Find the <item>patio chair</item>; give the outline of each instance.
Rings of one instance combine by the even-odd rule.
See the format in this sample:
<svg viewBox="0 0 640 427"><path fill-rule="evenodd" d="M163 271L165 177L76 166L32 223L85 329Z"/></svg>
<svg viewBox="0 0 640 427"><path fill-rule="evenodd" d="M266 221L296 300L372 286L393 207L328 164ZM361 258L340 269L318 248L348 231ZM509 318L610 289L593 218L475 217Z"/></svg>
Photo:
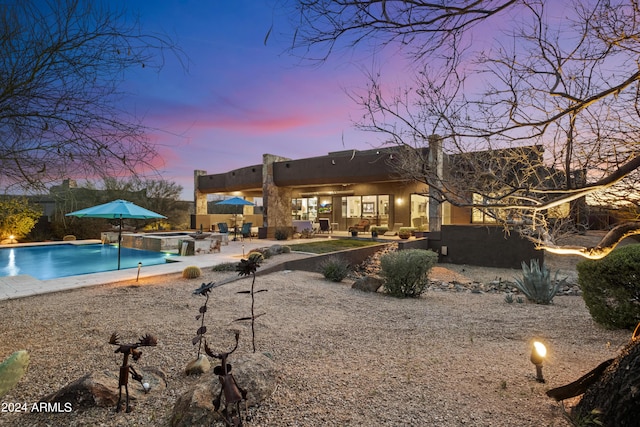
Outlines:
<svg viewBox="0 0 640 427"><path fill-rule="evenodd" d="M225 223L221 222L217 224L218 228L220 233L228 233L228 225Z"/></svg>
<svg viewBox="0 0 640 427"><path fill-rule="evenodd" d="M369 231L370 224L370 220L366 219L361 219L359 223L353 226L349 227L348 231L351 232L356 231L361 232L365 232Z"/></svg>
<svg viewBox="0 0 640 427"><path fill-rule="evenodd" d="M403 223L394 223L394 225L392 229L384 233L384 236L395 236L398 234L399 230L403 225Z"/></svg>
<svg viewBox="0 0 640 427"><path fill-rule="evenodd" d="M247 237L251 239L249 240L252 240L251 228L252 224L251 222L247 222L243 224L240 232L243 239Z"/></svg>
<svg viewBox="0 0 640 427"><path fill-rule="evenodd" d="M319 219L318 221L320 226L319 231L321 233L325 233L323 232L330 233L331 231L331 229L329 219Z"/></svg>

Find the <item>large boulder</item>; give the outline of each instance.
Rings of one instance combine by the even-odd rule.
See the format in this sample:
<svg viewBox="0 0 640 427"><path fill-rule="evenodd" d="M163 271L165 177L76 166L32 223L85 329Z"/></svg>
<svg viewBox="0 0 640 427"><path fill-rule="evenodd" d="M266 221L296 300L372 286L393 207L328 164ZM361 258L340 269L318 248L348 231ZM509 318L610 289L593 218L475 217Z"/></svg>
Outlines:
<svg viewBox="0 0 640 427"><path fill-rule="evenodd" d="M210 425L221 419L220 415L214 411L213 400L217 397L220 390L220 383L217 375L211 371L202 375L192 388L179 397L174 407L171 419L171 427L185 427L195 425ZM232 358L228 361L232 366L232 373L238 385L247 392L247 405L252 406L258 404L271 396L276 387L277 372L275 363L265 355L258 353L253 353Z"/></svg>
<svg viewBox="0 0 640 427"><path fill-rule="evenodd" d="M199 375L207 372L211 369L211 365L209 360L206 355L200 354L197 358L193 360L188 363L185 369L185 375Z"/></svg>
<svg viewBox="0 0 640 427"><path fill-rule="evenodd" d="M41 402L58 403L62 404L71 403L74 410L85 409L96 406L103 407L115 407L118 401L119 391L119 372L105 370L92 372L68 384L59 390L42 398ZM166 375L161 370L153 368L136 368L136 372L143 376L142 382L148 383L150 387L150 393L146 394L141 383L130 378L128 386L130 401L134 402L154 393L154 391L166 389ZM125 390L121 398L125 398Z"/></svg>
<svg viewBox="0 0 640 427"><path fill-rule="evenodd" d="M375 276L364 276L355 280L352 286L353 289L355 289L367 292L377 292L378 290L384 283L383 279Z"/></svg>

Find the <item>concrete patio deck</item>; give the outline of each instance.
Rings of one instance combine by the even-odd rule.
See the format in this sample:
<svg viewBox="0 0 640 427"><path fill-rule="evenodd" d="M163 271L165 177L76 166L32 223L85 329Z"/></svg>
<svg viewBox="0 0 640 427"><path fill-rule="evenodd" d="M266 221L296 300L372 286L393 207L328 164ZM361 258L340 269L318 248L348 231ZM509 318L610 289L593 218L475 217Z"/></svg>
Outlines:
<svg viewBox="0 0 640 427"><path fill-rule="evenodd" d="M11 299L90 286L122 281L135 280L137 273L137 268L127 269L65 277L47 280L40 280L28 275L0 277L0 300ZM262 240L254 239L242 241L230 241L228 245L222 247L219 253L190 256L178 256L172 257L173 262L151 266L142 266L140 273L140 278L150 277L167 274L180 273L186 266L195 265L204 268L227 262L238 262L244 253L248 254L252 249L279 244L292 244L296 242L292 240L281 242L273 240Z"/></svg>
<svg viewBox="0 0 640 427"><path fill-rule="evenodd" d="M137 275L137 268L65 277L47 280L40 280L28 275L0 277L0 300L12 299L53 292L122 281L134 280ZM329 236L345 238L351 233L343 232L336 232L330 235L324 234L316 238L306 239L297 239L282 241L267 239L256 239L240 241L229 241L228 246L222 246L219 253L190 256L176 256L171 259L178 262L169 262L164 264L151 266L142 266L140 273L140 278L179 273L188 265L195 265L202 268L207 268L226 262L237 262L242 258L243 250L245 255L255 248L270 246L275 244L286 245L327 239ZM361 233L361 237L370 237L370 233Z"/></svg>

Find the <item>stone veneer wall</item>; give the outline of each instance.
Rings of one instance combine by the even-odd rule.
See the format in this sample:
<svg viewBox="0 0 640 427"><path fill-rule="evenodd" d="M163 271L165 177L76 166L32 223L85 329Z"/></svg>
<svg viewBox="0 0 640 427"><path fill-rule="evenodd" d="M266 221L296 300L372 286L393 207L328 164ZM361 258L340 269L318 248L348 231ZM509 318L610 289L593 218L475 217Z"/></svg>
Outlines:
<svg viewBox="0 0 640 427"><path fill-rule="evenodd" d="M207 194L203 193L198 190L198 177L207 174L207 172L203 170L194 170L194 189L195 211L195 215L205 215L208 213L207 200Z"/></svg>
<svg viewBox="0 0 640 427"><path fill-rule="evenodd" d="M284 157L268 154L263 154L263 227L267 227L267 238L274 238L276 229L281 228L291 229L292 225L291 207L292 189L288 187L279 187L275 185L273 177L273 163L282 161L291 160Z"/></svg>

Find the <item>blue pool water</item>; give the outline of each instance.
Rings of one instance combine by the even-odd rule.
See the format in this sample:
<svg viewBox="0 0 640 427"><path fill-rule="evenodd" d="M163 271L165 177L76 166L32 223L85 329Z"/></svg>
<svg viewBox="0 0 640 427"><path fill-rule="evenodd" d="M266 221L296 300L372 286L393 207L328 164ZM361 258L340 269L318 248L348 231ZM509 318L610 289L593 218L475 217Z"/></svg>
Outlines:
<svg viewBox="0 0 640 427"><path fill-rule="evenodd" d="M118 248L114 245L92 244L83 245L65 244L57 245L27 246L0 249L0 276L29 275L42 280L93 273L117 270ZM137 268L140 261L143 266L164 264L171 254L127 248L123 247L121 251L121 269Z"/></svg>

